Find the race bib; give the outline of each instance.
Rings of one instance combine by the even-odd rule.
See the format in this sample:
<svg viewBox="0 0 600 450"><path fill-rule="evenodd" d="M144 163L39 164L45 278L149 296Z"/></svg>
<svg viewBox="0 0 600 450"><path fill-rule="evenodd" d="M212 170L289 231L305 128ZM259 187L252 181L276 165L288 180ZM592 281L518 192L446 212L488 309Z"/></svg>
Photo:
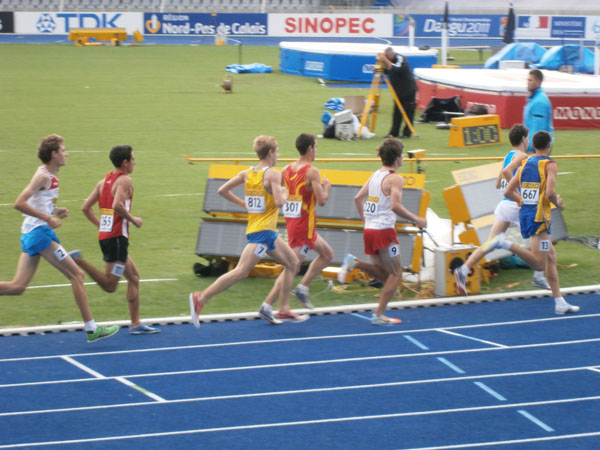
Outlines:
<svg viewBox="0 0 600 450"><path fill-rule="evenodd" d="M539 246L539 250L543 252L549 252L550 250L550 240L540 240Z"/></svg>
<svg viewBox="0 0 600 450"><path fill-rule="evenodd" d="M302 197L298 195L290 195L285 203L283 207L283 213L284 217L289 218L300 218L302 209Z"/></svg>
<svg viewBox="0 0 600 450"><path fill-rule="evenodd" d="M506 180L503 178L502 177L500 184L500 189L498 189L502 192L504 192L508 184L507 180Z"/></svg>
<svg viewBox="0 0 600 450"><path fill-rule="evenodd" d="M388 255L390 258L394 258L400 255L400 249L398 245L394 243L388 246Z"/></svg>
<svg viewBox="0 0 600 450"><path fill-rule="evenodd" d="M245 193L245 202L248 212L253 213L264 213L266 210L266 203L263 191L257 190L258 191L247 190Z"/></svg>
<svg viewBox="0 0 600 450"><path fill-rule="evenodd" d="M521 186L521 195L524 205L537 205L539 202L539 193L540 183L523 183Z"/></svg>
<svg viewBox="0 0 600 450"><path fill-rule="evenodd" d="M299 254L305 257L306 257L309 252L310 248L309 248L308 244L304 244L301 248L299 252Z"/></svg>
<svg viewBox="0 0 600 450"><path fill-rule="evenodd" d="M112 209L100 208L100 221L99 232L111 232L112 230L114 219L114 210Z"/></svg>
<svg viewBox="0 0 600 450"><path fill-rule="evenodd" d="M66 250L61 246L59 246L54 250L54 254L58 261L62 261L66 258L67 254Z"/></svg>
<svg viewBox="0 0 600 450"><path fill-rule="evenodd" d="M379 197L369 196L366 201L364 205L363 211L365 216L377 216L378 212L378 205Z"/></svg>
<svg viewBox="0 0 600 450"><path fill-rule="evenodd" d="M255 255L261 258L263 258L267 252L268 247L266 245L262 244L258 244L254 252Z"/></svg>

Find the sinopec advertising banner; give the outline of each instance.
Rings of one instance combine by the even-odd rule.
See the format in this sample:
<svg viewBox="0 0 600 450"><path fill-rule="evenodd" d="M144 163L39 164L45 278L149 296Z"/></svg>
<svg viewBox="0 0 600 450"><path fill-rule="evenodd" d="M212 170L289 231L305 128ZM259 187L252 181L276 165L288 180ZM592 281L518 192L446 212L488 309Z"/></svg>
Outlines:
<svg viewBox="0 0 600 450"><path fill-rule="evenodd" d="M321 37L389 37L393 34L391 14L299 14L269 14L268 36Z"/></svg>
<svg viewBox="0 0 600 450"><path fill-rule="evenodd" d="M84 13L72 12L15 12L15 32L21 34L69 34L70 30L74 28L125 28L128 33L132 33L137 30L142 30L142 24L143 14L136 12L88 12Z"/></svg>
<svg viewBox="0 0 600 450"><path fill-rule="evenodd" d="M190 13L144 13L144 34L149 35L215 35L219 34L228 35L267 35L267 14L226 14Z"/></svg>

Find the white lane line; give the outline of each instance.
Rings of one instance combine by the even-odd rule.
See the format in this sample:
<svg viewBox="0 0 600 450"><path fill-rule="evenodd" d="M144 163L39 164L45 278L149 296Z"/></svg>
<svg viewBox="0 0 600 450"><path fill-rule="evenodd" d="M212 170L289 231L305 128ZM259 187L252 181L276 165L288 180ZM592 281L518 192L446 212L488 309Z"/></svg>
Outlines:
<svg viewBox="0 0 600 450"><path fill-rule="evenodd" d="M105 355L126 354L189 349L214 348L244 345L266 344L277 343L293 343L305 341L315 341L333 339L342 339L362 337L373 337L385 335L430 332L439 330L439 328L425 328L423 329L361 333L305 337L297 338L271 339L222 343L164 347L156 347L145 349L120 350L104 352L93 353L94 356ZM483 324L465 325L453 327L445 327L444 330L470 328L478 328L490 326L506 326L518 324L535 323L559 320L568 320L600 317L600 314L591 314L589 315L565 315L560 317L556 317L540 319L532 319L520 321L502 322ZM46 355L46 356L11 358L0 359L0 362L13 362L22 360L26 361L44 359L51 359L58 358L62 355ZM86 353L79 354L69 354L73 357L88 356L92 354ZM531 344L534 345L554 345L554 343L547 343L545 344ZM525 346L514 346L508 348L525 348ZM592 342L599 339L593 339L587 341ZM580 343L585 341L576 341L573 343ZM473 351L479 351L483 349L476 349Z"/></svg>
<svg viewBox="0 0 600 450"><path fill-rule="evenodd" d="M507 401L507 399L496 391L491 388L484 383L483 382L475 381L474 384L481 388L483 390L497 399L497 400L502 401Z"/></svg>
<svg viewBox="0 0 600 450"><path fill-rule="evenodd" d="M483 447L527 443L545 442L561 440L576 439L600 436L600 431L596 432L582 433L574 434L553 436L521 439L498 441L492 441L477 443L467 443L463 444L429 447L425 447L406 449L404 450L447 450L469 448Z"/></svg>
<svg viewBox="0 0 600 450"><path fill-rule="evenodd" d="M65 284L42 285L32 286L28 286L27 289L40 289L44 288L67 287L71 287L71 284ZM170 278L162 279L156 278L158 279L142 279L138 281L143 282L153 282L174 281L179 281L175 278ZM96 282L85 282L84 285L96 285ZM122 280L118 282L121 284L127 283L127 280Z"/></svg>
<svg viewBox="0 0 600 450"><path fill-rule="evenodd" d="M409 335L404 335L405 338L412 343L418 347L423 350L429 350L429 348L425 345L416 339Z"/></svg>
<svg viewBox="0 0 600 450"><path fill-rule="evenodd" d="M105 379L106 377L98 372L77 361L72 358L68 356L63 356L60 358L71 364L77 367L87 373L98 379Z"/></svg>
<svg viewBox="0 0 600 450"><path fill-rule="evenodd" d="M168 194L154 195L150 197L172 197L191 196L195 196L204 195L203 191L202 193L188 193L172 194Z"/></svg>
<svg viewBox="0 0 600 450"><path fill-rule="evenodd" d="M224 427L206 428L155 433L149 433L134 435L113 436L94 438L57 441L35 442L5 445L1 445L0 448L12 448L34 446L59 445L108 441L143 438L184 435L214 432L223 432L241 430L248 430L281 427L302 426L329 423L337 423L411 417L456 413L493 410L532 406L569 403L600 400L600 396L590 397L574 398L551 401L521 403L476 407L471 407L424 411L383 414L379 415L355 416L299 421L271 423Z"/></svg>
<svg viewBox="0 0 600 450"><path fill-rule="evenodd" d="M195 400L200 400L228 398L241 398L257 396L263 396L293 394L309 392L326 392L331 391L385 387L389 387L409 385L430 384L446 382L463 381L512 377L562 373L589 370L588 366L577 367L506 373L502 373L470 375L461 377L422 379L363 385L350 385L334 387L309 389L286 391L278 391L248 394L233 394L233 396L196 398ZM27 386L35 386L98 381L94 378L82 378L76 379L20 383L0 385L0 388L17 388ZM174 373L166 374L156 374L132 375L127 375L128 378L154 377L155 376L170 375L175 376L181 373ZM119 376L106 376L106 380L115 379ZM6 414L0 413L0 417Z"/></svg>
<svg viewBox="0 0 600 450"><path fill-rule="evenodd" d="M370 321L371 319L370 317L364 316L360 314L356 313L351 313L351 315L362 319Z"/></svg>
<svg viewBox="0 0 600 450"><path fill-rule="evenodd" d="M522 415L529 420L543 429L548 432L551 432L555 431L554 429L526 411L524 410L518 410L517 412Z"/></svg>
<svg viewBox="0 0 600 450"><path fill-rule="evenodd" d="M589 370L600 373L600 367L588 367Z"/></svg>
<svg viewBox="0 0 600 450"><path fill-rule="evenodd" d="M456 372L460 374L464 374L466 372L457 366L452 363L445 358L441 357L437 357L438 360Z"/></svg>
<svg viewBox="0 0 600 450"><path fill-rule="evenodd" d="M157 401L161 403L168 402L165 399L151 392L146 389L135 384L123 377L115 377L116 380L122 383L127 386L132 388Z"/></svg>
<svg viewBox="0 0 600 450"><path fill-rule="evenodd" d="M453 332L443 329L437 329L436 331L447 334L479 342L498 347L508 347L505 345L499 344L494 342L481 339L473 337L459 333Z"/></svg>

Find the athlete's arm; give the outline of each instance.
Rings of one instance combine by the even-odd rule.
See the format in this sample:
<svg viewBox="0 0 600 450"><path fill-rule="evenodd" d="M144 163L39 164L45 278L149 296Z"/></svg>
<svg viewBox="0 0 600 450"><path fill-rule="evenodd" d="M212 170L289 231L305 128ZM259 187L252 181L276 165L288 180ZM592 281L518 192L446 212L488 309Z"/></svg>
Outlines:
<svg viewBox="0 0 600 450"><path fill-rule="evenodd" d="M510 164L505 167L502 172L503 176L508 182L512 179L514 171L521 166L523 161L529 157L525 153L519 152L514 155L512 159ZM499 186L496 187L499 188Z"/></svg>
<svg viewBox="0 0 600 450"><path fill-rule="evenodd" d="M59 218L48 215L34 208L26 202L37 192L41 190L48 189L51 181L49 176L45 172L38 169L33 176L30 182L18 196L14 204L15 209L16 209L22 213L45 221L53 229L57 228L61 226L61 222Z"/></svg>
<svg viewBox="0 0 600 450"><path fill-rule="evenodd" d="M390 192L390 205L392 210L397 215L405 218L416 224L420 228L426 228L427 224L426 219L418 216L409 211L402 203L402 193L404 181L402 176L396 176L393 175L385 177L383 189L389 188Z"/></svg>
<svg viewBox="0 0 600 450"><path fill-rule="evenodd" d="M133 216L128 210L125 202L131 198L132 182L131 177L124 175L117 177L113 189L115 190L113 203L112 207L115 212L125 219L131 222L138 228L142 227L143 221L141 218Z"/></svg>
<svg viewBox="0 0 600 450"><path fill-rule="evenodd" d="M354 198L355 205L360 217L363 222L364 220L364 204L366 199L368 195L368 191L369 179L361 188Z"/></svg>
<svg viewBox="0 0 600 450"><path fill-rule="evenodd" d="M246 169L235 176L222 185L218 190L218 194L222 196L229 201L240 206L246 210L245 200L241 199L232 193L231 190L238 186L246 182L248 171L251 169Z"/></svg>
<svg viewBox="0 0 600 450"><path fill-rule="evenodd" d="M284 205L288 197L288 192L286 187L282 185L282 176L280 172L273 169L274 170L269 170L264 174L265 180L265 187L270 190L274 198L275 205L279 208Z"/></svg>
<svg viewBox="0 0 600 450"><path fill-rule="evenodd" d="M104 180L100 180L95 187L83 204L81 210L88 220L98 228L100 227L100 221L96 216L94 212L93 207L99 200Z"/></svg>
<svg viewBox="0 0 600 450"><path fill-rule="evenodd" d="M520 206L522 203L522 199L518 190L520 178L520 174L522 169L522 166L515 175L516 176L512 177L504 191L504 196L511 200L516 202Z"/></svg>
<svg viewBox="0 0 600 450"><path fill-rule="evenodd" d="M546 174L547 178L546 189L546 196L550 201L561 209L564 207L562 199L556 192L555 188L558 165L556 162L551 162L546 165Z"/></svg>
<svg viewBox="0 0 600 450"><path fill-rule="evenodd" d="M331 183L325 176L321 182L320 171L312 166L308 171L307 176L308 185L315 195L316 202L320 206L324 206L328 199L329 194L331 187Z"/></svg>

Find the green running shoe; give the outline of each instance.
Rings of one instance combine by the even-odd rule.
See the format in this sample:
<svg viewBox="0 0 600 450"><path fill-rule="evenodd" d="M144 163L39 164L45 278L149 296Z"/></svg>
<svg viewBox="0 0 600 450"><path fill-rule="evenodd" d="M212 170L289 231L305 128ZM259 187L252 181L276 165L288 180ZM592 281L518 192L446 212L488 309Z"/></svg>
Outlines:
<svg viewBox="0 0 600 450"><path fill-rule="evenodd" d="M86 332L87 343L90 343L98 341L105 338L111 337L119 331L119 325L107 326L98 325L95 332Z"/></svg>

